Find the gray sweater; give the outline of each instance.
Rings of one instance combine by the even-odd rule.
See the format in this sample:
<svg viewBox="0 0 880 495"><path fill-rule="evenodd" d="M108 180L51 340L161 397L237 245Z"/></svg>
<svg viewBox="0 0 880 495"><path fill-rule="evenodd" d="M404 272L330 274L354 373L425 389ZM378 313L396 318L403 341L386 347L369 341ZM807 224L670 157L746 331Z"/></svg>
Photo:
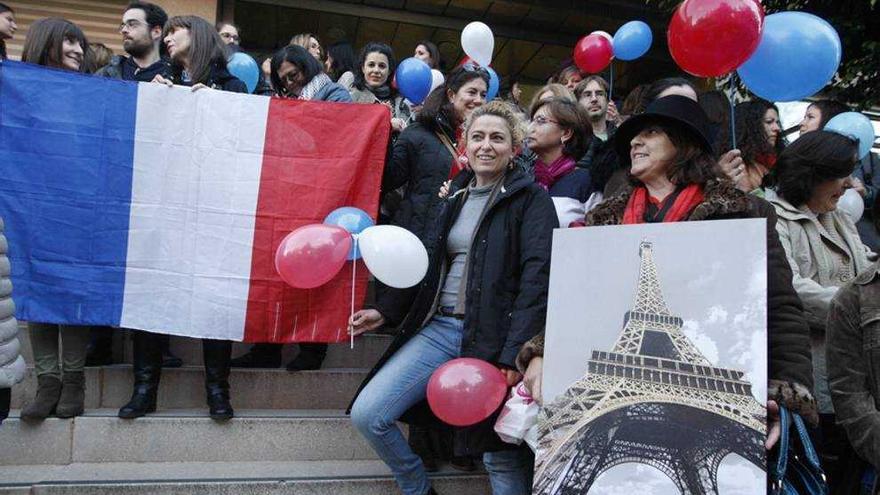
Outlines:
<svg viewBox="0 0 880 495"><path fill-rule="evenodd" d="M468 191L468 196L455 222L449 232L447 239L447 254L449 267L440 296L440 307L456 307L459 302L459 288L463 278L469 252L474 234L484 210L490 198L494 184L478 188L472 186ZM464 304L463 300L458 312L463 312Z"/></svg>

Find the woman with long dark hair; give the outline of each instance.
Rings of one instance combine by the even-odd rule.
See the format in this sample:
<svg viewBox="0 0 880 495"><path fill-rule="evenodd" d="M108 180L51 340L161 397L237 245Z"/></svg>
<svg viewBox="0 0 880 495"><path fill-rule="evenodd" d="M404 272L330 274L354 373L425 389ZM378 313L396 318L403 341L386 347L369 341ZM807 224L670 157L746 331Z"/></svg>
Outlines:
<svg viewBox="0 0 880 495"><path fill-rule="evenodd" d="M191 86L195 89L206 87L234 92L247 92L246 85L227 71L226 63L228 54L227 47L213 26L205 20L196 16L175 16L168 20L163 31L163 38L171 63L172 80L167 80L159 74L154 81L169 84L178 84Z"/></svg>
<svg viewBox="0 0 880 495"><path fill-rule="evenodd" d="M28 322L29 335L34 357L34 365L38 386L35 397L21 412L21 418L27 421L41 421L53 413L65 419L83 414L85 389L84 370L90 331L90 326L61 325L37 322ZM88 49L88 41L80 28L71 22L61 18L45 18L32 24L26 37L22 56L22 61L59 69L83 73L86 65L84 59Z"/></svg>
<svg viewBox="0 0 880 495"><path fill-rule="evenodd" d="M842 113L850 111L847 105L837 100L829 99L813 101L807 108L804 116L799 126L799 131L801 134L812 131L823 129L828 122L835 116Z"/></svg>
<svg viewBox="0 0 880 495"><path fill-rule="evenodd" d="M0 1L0 60L7 59L6 41L12 39L17 29L17 25L15 19L15 15L13 9Z"/></svg>
<svg viewBox="0 0 880 495"><path fill-rule="evenodd" d="M741 157L744 164L744 169L741 174L737 176L736 185L740 190L751 192L761 195L766 184L765 178L775 166L778 155L784 148L783 138L780 125L778 108L773 104L764 100L753 100L737 104L735 110L735 127L737 148L741 151ZM732 149L729 142L724 145L721 149Z"/></svg>
<svg viewBox="0 0 880 495"><path fill-rule="evenodd" d="M327 57L324 64L326 72L331 80L350 90L355 78L355 73L357 65L357 60L351 43L347 41L339 41L328 46L327 51Z"/></svg>
<svg viewBox="0 0 880 495"><path fill-rule="evenodd" d="M356 103L372 104L377 103L383 104L389 107L391 111L391 124L393 133L400 133L405 129L411 114L411 109L404 99L391 84L391 78L396 68L396 61L391 47L383 43L371 42L364 46L360 53L354 81L351 90L352 100Z"/></svg>
<svg viewBox="0 0 880 495"><path fill-rule="evenodd" d="M439 51L437 47L432 41L422 40L416 46L413 57L421 60L427 64L430 68L434 69L441 70L441 60Z"/></svg>

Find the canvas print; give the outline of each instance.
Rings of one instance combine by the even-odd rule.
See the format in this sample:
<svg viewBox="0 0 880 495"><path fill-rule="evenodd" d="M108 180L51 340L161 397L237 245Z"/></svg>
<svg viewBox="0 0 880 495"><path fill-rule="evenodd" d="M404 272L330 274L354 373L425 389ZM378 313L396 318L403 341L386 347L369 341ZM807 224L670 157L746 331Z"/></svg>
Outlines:
<svg viewBox="0 0 880 495"><path fill-rule="evenodd" d="M648 495L707 494L739 495L763 493L767 477L765 462L767 357L766 312L766 222L762 219L605 227L557 230L554 237L544 365L544 407L540 415L534 494Z"/></svg>

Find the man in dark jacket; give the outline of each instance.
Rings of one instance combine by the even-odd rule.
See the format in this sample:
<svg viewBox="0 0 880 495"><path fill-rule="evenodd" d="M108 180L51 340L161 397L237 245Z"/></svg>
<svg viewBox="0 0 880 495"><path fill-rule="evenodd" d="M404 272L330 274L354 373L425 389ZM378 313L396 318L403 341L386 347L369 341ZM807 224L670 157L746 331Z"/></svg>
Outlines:
<svg viewBox="0 0 880 495"><path fill-rule="evenodd" d="M584 79L574 91L579 103L588 114L592 128L592 138L586 153L577 162L577 167L585 169L590 172L593 185L593 192L602 192L612 173L617 167L618 163L617 156L612 145L613 137L616 130L615 124L609 117L608 83L601 76L593 75Z"/></svg>
<svg viewBox="0 0 880 495"><path fill-rule="evenodd" d="M846 430L850 443L861 458L880 469L880 375L880 301L880 263L875 263L848 285L840 289L832 301L827 322L826 350L829 386L838 422ZM857 483L861 479L857 471L854 476L847 476Z"/></svg>
<svg viewBox="0 0 880 495"><path fill-rule="evenodd" d="M114 56L109 64L97 71L97 75L131 81L150 82L159 74L166 78L170 73L170 66L167 60L162 59L160 48L162 40L162 30L168 17L165 11L159 6L144 2L132 2L126 7L119 30L123 40L123 48L129 56Z"/></svg>

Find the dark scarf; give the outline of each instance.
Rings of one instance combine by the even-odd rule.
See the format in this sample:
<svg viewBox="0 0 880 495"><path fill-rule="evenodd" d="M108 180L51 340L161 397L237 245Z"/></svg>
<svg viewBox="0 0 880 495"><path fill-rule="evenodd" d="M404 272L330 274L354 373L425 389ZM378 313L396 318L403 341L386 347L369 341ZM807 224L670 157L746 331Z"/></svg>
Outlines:
<svg viewBox="0 0 880 495"><path fill-rule="evenodd" d="M384 102L390 100L392 96L392 89L388 83L383 85L375 88L365 84L365 88L369 91L379 100Z"/></svg>

